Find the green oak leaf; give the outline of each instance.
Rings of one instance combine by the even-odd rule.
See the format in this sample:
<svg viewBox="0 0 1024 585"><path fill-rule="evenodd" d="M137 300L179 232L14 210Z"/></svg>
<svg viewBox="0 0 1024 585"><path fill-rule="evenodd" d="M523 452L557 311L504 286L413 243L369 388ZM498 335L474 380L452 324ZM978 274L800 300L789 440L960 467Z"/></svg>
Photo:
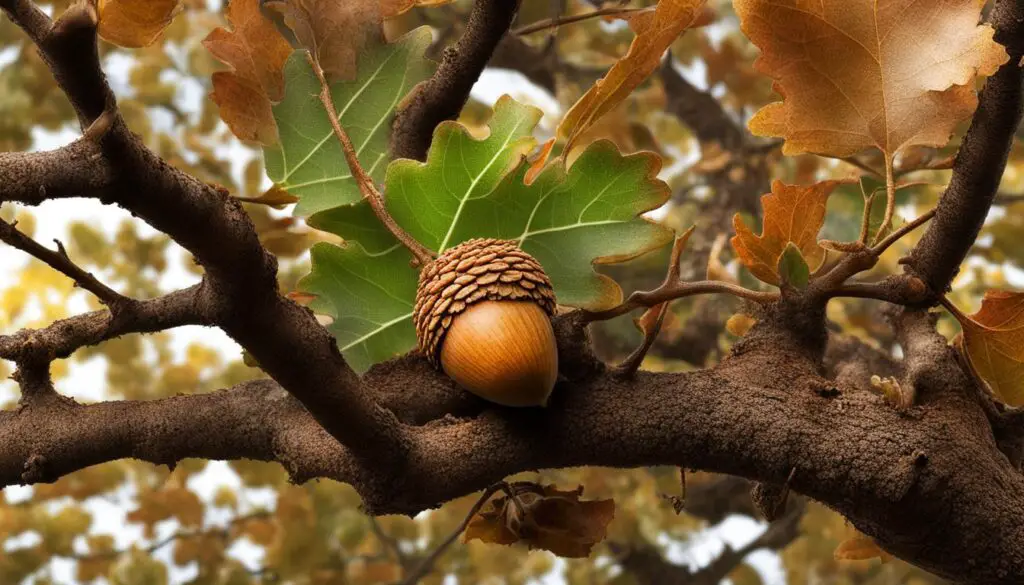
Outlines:
<svg viewBox="0 0 1024 585"><path fill-rule="evenodd" d="M623 156L611 141L601 140L588 146L567 171L562 164L551 164L528 186L524 181L528 166L522 163L490 197L470 200L463 212L469 220L459 223L453 232L456 243L476 236L519 240L521 248L539 261L551 279L559 303L595 310L608 308L621 302L622 292L615 281L594 271L592 265L622 262L663 246L674 239L672 230L638 216L663 205L670 195L668 186L656 178L662 160L655 154L646 152Z"/></svg>
<svg viewBox="0 0 1024 585"><path fill-rule="evenodd" d="M278 145L263 148L267 173L276 186L299 198L295 215L307 216L319 211L358 201L361 197L359 189L349 170L319 98L320 84L306 59L306 51L300 50L292 53L285 66L285 97L273 110L280 136ZM340 122L350 135L362 163L374 180L382 180L389 160L387 150L394 113L399 103L415 85L432 74L435 65L422 56L433 38L428 27L422 27L410 32L394 43L369 45L360 56L357 79L332 84L332 94Z"/></svg>
<svg viewBox="0 0 1024 585"><path fill-rule="evenodd" d="M543 114L539 109L521 104L506 95L497 100L489 125L490 133L484 140L474 140L464 126L456 122L444 122L436 127L426 163L405 159L396 160L387 169L385 184L388 209L396 221L422 244L440 254L467 238L457 239L454 234L464 223L481 224L502 219L473 217L466 213L467 203L494 195L494 190L504 184L503 179L537 143L531 134Z"/></svg>
<svg viewBox="0 0 1024 585"><path fill-rule="evenodd" d="M496 104L487 139L474 140L459 123L444 123L437 129L426 163L404 160L395 161L388 169L386 183L387 207L396 221L422 243L438 251L475 237L514 239L542 264L552 281L559 303L593 309L607 308L621 301L622 291L614 281L595 272L591 264L621 262L666 244L672 239L672 231L638 216L665 203L669 195L669 187L655 177L660 168L660 159L651 152L622 156L610 141L592 143L567 170L561 164L551 163L530 186L523 181L528 168L523 156L534 143L531 134L541 113L504 96ZM315 214L309 225L378 248L394 245L394 239L370 227L377 222L367 204L361 203Z"/></svg>
<svg viewBox="0 0 1024 585"><path fill-rule="evenodd" d="M800 290L805 290L809 282L810 273L809 267L800 250L795 244L789 242L781 256L778 263L778 272L782 284L790 286Z"/></svg>
<svg viewBox="0 0 1024 585"><path fill-rule="evenodd" d="M392 245L383 247L372 243L367 247L357 242L346 242L341 246L320 242L311 249L312 272L300 281L299 288L317 296L310 306L315 312L333 317L333 322L327 327L335 336L346 360L353 369L361 373L374 364L410 350L416 345L416 336L412 318L418 275L410 266L411 254L391 237ZM379 237L371 242L379 243L391 235L381 227Z"/></svg>

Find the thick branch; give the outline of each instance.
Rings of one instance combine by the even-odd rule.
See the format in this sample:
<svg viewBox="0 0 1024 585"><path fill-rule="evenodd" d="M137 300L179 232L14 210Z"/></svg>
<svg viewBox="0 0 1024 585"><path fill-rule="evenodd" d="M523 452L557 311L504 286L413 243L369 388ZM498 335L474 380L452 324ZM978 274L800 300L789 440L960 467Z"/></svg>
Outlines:
<svg viewBox="0 0 1024 585"><path fill-rule="evenodd" d="M85 466L126 456L165 464L187 457L219 459L242 457L282 462L297 482L323 476L353 483L372 513L414 513L486 487L517 471L589 465L620 467L679 465L781 484L795 467L792 489L832 506L889 551L942 576L978 583L1018 583L1024 576L1024 478L996 448L986 416L966 389L970 384L952 359L943 359L926 381L939 386L922 393L911 418L898 413L876 396L820 378L815 364L785 336L771 335L760 324L735 348L735 355L713 370L678 374L640 374L628 380L601 371L558 385L547 409L485 409L465 420L448 417L405 429L411 449L399 476L387 460L356 459L351 450L335 442L298 402L268 380L214 393L152 401L81 406L61 403L0 414L0 484L47 481ZM403 420L414 419L436 399L450 401L451 382L423 365L421 358L403 358L372 369L366 382L381 390L377 396ZM561 339L560 351L570 378L578 372L573 340ZM385 398L414 392L420 400L391 405Z"/></svg>
<svg viewBox="0 0 1024 585"><path fill-rule="evenodd" d="M1015 132L1021 122L1024 73L1019 64L1024 52L1024 4L1016 0L999 0L992 11L991 20L996 29L996 40L1006 46L1011 58L986 84L980 96L978 108L955 161L951 181L939 202L935 218L910 255L909 271L926 282L934 295L941 295L945 292L979 233L997 192Z"/></svg>
<svg viewBox="0 0 1024 585"><path fill-rule="evenodd" d="M465 32L455 45L446 50L435 74L417 87L408 99L408 103L396 115L391 138L391 151L394 158L425 159L434 130L441 121L455 119L468 99L470 91L490 59L495 49L510 27L518 10L520 0L476 0L469 17Z"/></svg>

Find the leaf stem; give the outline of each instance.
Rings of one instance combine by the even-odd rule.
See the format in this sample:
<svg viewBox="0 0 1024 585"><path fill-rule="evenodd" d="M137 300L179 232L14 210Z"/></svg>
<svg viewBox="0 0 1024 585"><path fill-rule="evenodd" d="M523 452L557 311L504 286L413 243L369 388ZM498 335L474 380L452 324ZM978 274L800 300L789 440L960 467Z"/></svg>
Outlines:
<svg viewBox="0 0 1024 585"><path fill-rule="evenodd" d="M915 229L919 227L934 217L936 213L936 209L932 209L913 220L905 224L898 229L894 231L881 241L876 244L870 249L872 254L878 256L896 242Z"/></svg>
<svg viewBox="0 0 1024 585"><path fill-rule="evenodd" d="M887 197L886 211L881 224L875 238L874 244L878 244L880 236L886 233L890 228L895 209L895 204L896 188L894 174L893 161L893 157L887 153L885 160L885 173Z"/></svg>
<svg viewBox="0 0 1024 585"><path fill-rule="evenodd" d="M622 15L651 10L654 7L610 7L596 10L586 13L566 16L564 15L535 22L512 30L511 34L519 36L530 34L552 28L556 28L562 25L588 20L596 17Z"/></svg>
<svg viewBox="0 0 1024 585"><path fill-rule="evenodd" d="M870 228L870 220L876 193L872 192L865 200L865 205L862 217L861 229L858 241L862 245L866 246L868 243Z"/></svg>
<svg viewBox="0 0 1024 585"><path fill-rule="evenodd" d="M340 143L348 165L363 195L380 221L413 255L420 266L428 265L436 255L424 246L401 227L397 223L387 210L383 196L360 163L353 144L338 119L329 84L320 65L315 56L307 52L307 60L321 84L319 98L326 111L334 132Z"/></svg>
<svg viewBox="0 0 1024 585"><path fill-rule="evenodd" d="M957 308L949 298L944 294L939 300L940 304L956 318L962 325L971 320L970 318Z"/></svg>

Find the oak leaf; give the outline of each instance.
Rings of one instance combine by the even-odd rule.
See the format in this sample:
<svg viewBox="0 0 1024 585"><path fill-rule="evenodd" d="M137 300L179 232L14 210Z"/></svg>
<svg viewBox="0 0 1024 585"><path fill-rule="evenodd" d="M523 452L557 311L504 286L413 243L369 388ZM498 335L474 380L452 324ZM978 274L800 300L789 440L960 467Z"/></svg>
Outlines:
<svg viewBox="0 0 1024 585"><path fill-rule="evenodd" d="M883 550L869 537L859 533L845 540L838 545L834 552L834 558L837 560L845 560L849 561L860 560L867 560L875 558L880 558L883 562L891 558L891 556Z"/></svg>
<svg viewBox="0 0 1024 585"><path fill-rule="evenodd" d="M593 546L605 538L608 524L614 516L615 503L611 500L581 500L582 486L572 491L562 491L551 485L541 486L534 484L514 484L515 501L506 496L492 499L485 508L471 519L464 534L464 542L477 539L488 543L510 545L519 542L526 544L531 549L543 549L565 558L583 558L588 557Z"/></svg>
<svg viewBox="0 0 1024 585"><path fill-rule="evenodd" d="M556 135L568 139L564 151L567 155L579 135L599 118L613 109L657 68L664 53L676 38L702 16L705 0L661 0L651 15L631 19L630 24L636 34L626 55L616 62L604 77L596 82L568 111L559 125Z"/></svg>
<svg viewBox="0 0 1024 585"><path fill-rule="evenodd" d="M778 268L780 259L788 244L793 243L812 272L821 265L825 257L825 249L818 244L817 236L824 223L827 198L841 181L832 180L819 182L808 186L789 185L777 180L772 183L772 192L761 197L764 214L762 234L758 237L747 226L738 213L733 217L736 234L730 241L741 261L755 276L764 282L775 285L780 283Z"/></svg>
<svg viewBox="0 0 1024 585"><path fill-rule="evenodd" d="M330 81L348 81L355 78L357 73L357 61L365 46L373 41L383 41L383 32L381 26L383 15L381 5L375 0L271 0L264 3L267 8L280 14L285 24L295 35L300 45L311 52Z"/></svg>
<svg viewBox="0 0 1024 585"><path fill-rule="evenodd" d="M1024 406L1024 293L1008 291L988 291L984 297L979 311L967 317L957 313L963 329L962 348L976 374L984 380L999 399L1011 406Z"/></svg>
<svg viewBox="0 0 1024 585"><path fill-rule="evenodd" d="M211 97L218 105L221 117L236 136L242 140L271 144L277 141L277 129L270 103L282 100L284 89L283 67L293 49L272 23L260 13L259 0L233 0L228 4L227 15L231 30L220 27L214 30L204 39L203 44L214 57L232 67L232 71L215 72L212 77L213 89Z"/></svg>
<svg viewBox="0 0 1024 585"><path fill-rule="evenodd" d="M977 25L984 0L892 0L884 3L876 0L736 0L734 5L745 33L762 51L755 68L772 77L783 100L764 107L749 122L750 129L757 135L785 137L784 154L810 152L839 158L876 146L890 160L900 149L913 145L941 146L947 142L956 124L974 111L977 101L972 82L976 75L990 75L1009 58L1002 46L993 41L993 28Z"/></svg>
<svg viewBox="0 0 1024 585"><path fill-rule="evenodd" d="M483 237L515 240L545 268L560 303L601 311L622 301L622 290L612 278L594 271L594 264L623 262L669 243L673 231L641 215L664 204L671 191L657 176L662 160L650 152L623 156L610 141L598 141L586 147L568 169L558 162L548 165L529 186L523 181L531 166L526 156L536 144L532 134L541 116L540 110L518 103L506 96L497 101L484 138L475 138L463 124L452 121L438 125L425 163L402 159L388 165L385 181L388 210L397 223L421 244L441 252L469 239ZM409 266L410 254L379 221L365 200L342 199L335 190L334 205L310 217L309 226L341 236L343 246L320 242L311 249L312 272L299 283L300 290L317 296L309 306L317 313L334 319L330 326L345 358L357 371L414 348L416 340L411 318L418 276ZM322 163L336 169L344 165L339 151Z"/></svg>
<svg viewBox="0 0 1024 585"><path fill-rule="evenodd" d="M139 48L152 44L169 25L182 8L181 0L98 0L98 25L97 32L100 37L117 45L128 48Z"/></svg>

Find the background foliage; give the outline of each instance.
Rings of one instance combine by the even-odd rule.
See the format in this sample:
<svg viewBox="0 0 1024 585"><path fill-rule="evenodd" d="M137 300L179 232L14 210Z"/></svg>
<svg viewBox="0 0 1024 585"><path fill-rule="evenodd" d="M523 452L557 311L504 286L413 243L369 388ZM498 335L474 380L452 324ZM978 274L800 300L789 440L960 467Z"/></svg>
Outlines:
<svg viewBox="0 0 1024 585"><path fill-rule="evenodd" d="M224 464L190 460L174 469L123 460L89 468L48 485L6 490L0 503L0 583L222 584L273 583L393 583L442 541L466 515L474 496L412 519L389 517L372 520L360 512L358 496L348 486L324 480L293 486L278 465L241 461ZM671 199L656 215L670 228L698 225L683 274L713 270L757 287L715 240L730 230L732 213L746 214L747 225L759 228L758 197L770 190L768 175L791 182L861 177L856 167L810 155L782 158L778 143L736 141L751 113L773 100L769 79L753 71L756 50L740 32L730 2L712 1L710 23L689 32L672 45L673 66L661 71L575 140L609 139L622 151L654 150L666 161L659 176L671 185ZM154 45L130 51L103 43L100 48L127 121L161 157L204 180L223 185L241 197L259 198L267 188L258 151L235 140L209 96L213 73L224 69L201 43L212 30L226 24L225 7L216 1L185 0L184 9ZM551 554L471 542L453 547L437 563L424 583L647 583L649 567L670 563L706 564L707 522L720 523L727 513L678 515L662 494L678 494L677 470L579 470L543 473L542 481L586 486L588 497L614 498L618 507L608 538L589 560L556 560ZM259 376L229 344L203 330L119 338L55 363L55 380L85 375L104 379L105 396L75 396L81 400L119 397L141 399L207 391ZM634 35L623 21L592 20L511 39L495 57L494 66L518 71L513 83L501 85L518 100L545 108L537 136L554 136L558 119L627 49ZM86 218L100 208L76 207L85 217L70 220L62 237L71 256L125 294L144 299L179 287L199 272L180 248L128 217L101 225ZM14 151L53 145L74 128L73 114L42 61L10 22L0 19L0 149ZM779 546L788 583L873 584L934 583L938 580L895 560L836 561L835 547L855 534L837 515L810 503L800 521L802 536ZM954 287L953 300L963 309L977 308L980 291L1020 281L1024 249L1015 243L1020 226L1021 150L1015 149L1003 183L1006 192ZM6 330L42 325L97 303L46 266L5 249L0 260L6 275L0 291L0 327ZM733 300L697 298L674 303L660 339L645 362L647 369L682 370L714 362L735 338L724 326L739 305ZM337 240L332 233L313 230L289 214L261 205L247 205L266 246L282 260L281 288L296 291L299 276L308 273L312 242ZM435 32L428 54L435 56L460 33L470 4L462 0L446 6L413 9L387 24L391 39L425 24ZM847 300L830 304L830 319L886 350L899 351L887 328L880 327L876 303ZM859 229L864 181L838 188L828 201L824 238L848 241ZM689 479L692 503L753 518L745 490L727 489L723 479L698 475ZM626 290L647 289L661 280L668 249L607 270ZM948 174L938 169L914 177L932 184L899 191L899 213L909 219L932 207ZM604 357L624 358L640 337L628 317L602 324L597 336ZM516 26L595 7L581 0L524 0ZM487 75L459 120L472 130L481 130L489 117L497 76ZM910 149L895 163L913 169L955 152L956 142L942 150ZM29 234L53 233L53 226L35 226L30 212L7 205L0 213ZM761 574L741 562L727 572L735 585L763 583ZM890 274L914 237L889 249L875 271ZM951 336L959 329L953 319L943 318L943 331ZM705 98L680 104L679 92L692 92ZM11 384L3 395L12 408L17 393ZM270 155L272 178L281 171ZM729 124L700 125L714 117ZM645 558L630 551L657 551Z"/></svg>

